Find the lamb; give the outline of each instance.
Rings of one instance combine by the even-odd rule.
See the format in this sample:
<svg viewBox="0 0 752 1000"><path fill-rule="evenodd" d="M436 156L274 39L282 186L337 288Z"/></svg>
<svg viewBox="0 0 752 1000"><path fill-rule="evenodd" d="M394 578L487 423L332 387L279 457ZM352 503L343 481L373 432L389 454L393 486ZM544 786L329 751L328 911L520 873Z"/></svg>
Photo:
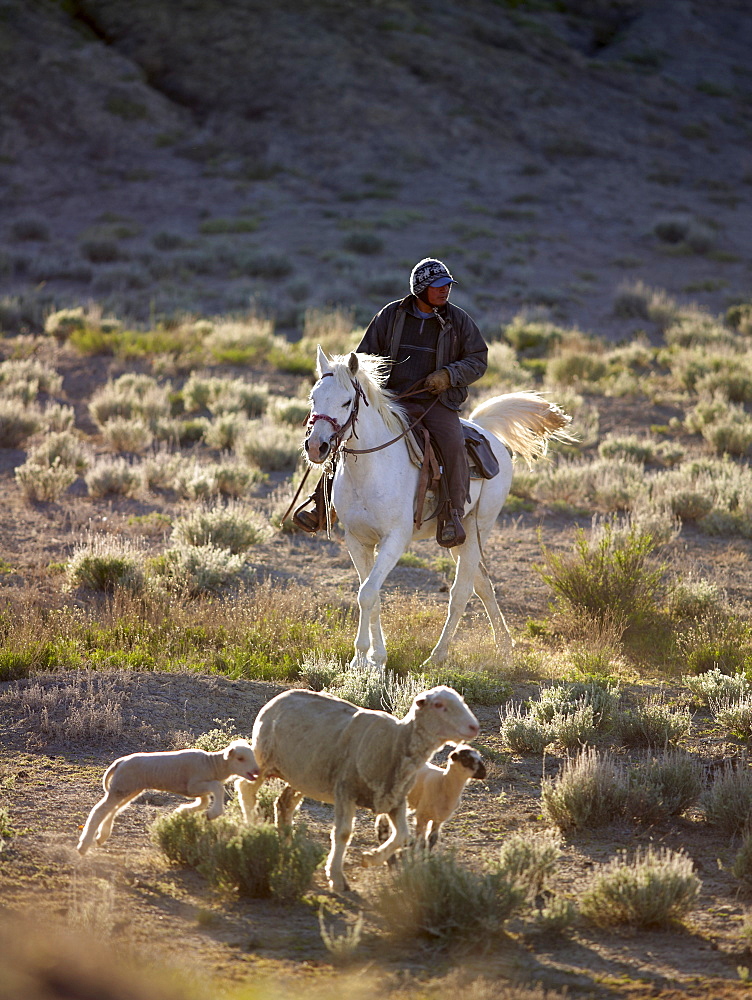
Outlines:
<svg viewBox="0 0 752 1000"><path fill-rule="evenodd" d="M353 831L356 807L364 807L387 815L392 833L379 848L363 855L363 865L370 866L386 862L393 853L408 842L406 798L417 773L435 751L448 743L476 737L480 726L460 695L450 687L439 686L417 695L403 720L384 712L364 709L328 694L294 689L276 696L261 709L254 723L251 742L260 772L254 782L242 779L235 782L245 822L254 821L256 795L265 778L278 777L288 783L275 804L275 817L278 829L290 825L303 796L334 804L334 822L326 871L330 887L337 892L349 889L343 870L344 857Z"/></svg>
<svg viewBox="0 0 752 1000"><path fill-rule="evenodd" d="M207 810L208 819L214 819L223 812L224 804L223 784L232 777L254 780L259 773L250 743L244 740L235 740L223 750L211 752L196 749L151 753L136 753L119 758L110 765L103 777L104 797L92 808L78 842L77 849L81 855L85 855L96 838L97 846L102 846L109 838L115 818L134 799L145 789L155 789L191 797L194 801L181 805L175 812Z"/></svg>
<svg viewBox="0 0 752 1000"><path fill-rule="evenodd" d="M407 797L408 808L413 812L416 822L416 843L432 849L438 841L441 827L456 811L467 783L471 779L483 779L486 775L486 767L479 752L467 745L458 745L450 754L444 769L428 762L418 771L416 780ZM375 824L377 836L380 843L388 837L389 825L386 816L379 815Z"/></svg>

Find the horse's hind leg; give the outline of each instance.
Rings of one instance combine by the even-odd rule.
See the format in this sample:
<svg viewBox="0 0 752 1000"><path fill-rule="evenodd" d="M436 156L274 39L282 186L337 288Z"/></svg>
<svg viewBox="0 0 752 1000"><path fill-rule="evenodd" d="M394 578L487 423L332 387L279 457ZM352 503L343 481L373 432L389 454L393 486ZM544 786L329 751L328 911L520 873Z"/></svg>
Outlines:
<svg viewBox="0 0 752 1000"><path fill-rule="evenodd" d="M506 658L510 655L514 644L496 597L493 584L485 567L481 561L477 570L474 581L474 591L483 604L493 630L496 647L499 654Z"/></svg>
<svg viewBox="0 0 752 1000"><path fill-rule="evenodd" d="M457 554L457 568L454 582L450 591L449 609L442 632L438 641L426 663L441 663L446 660L450 643L473 591L473 583L480 557L477 540L473 536L475 532L468 531L467 541L455 550Z"/></svg>

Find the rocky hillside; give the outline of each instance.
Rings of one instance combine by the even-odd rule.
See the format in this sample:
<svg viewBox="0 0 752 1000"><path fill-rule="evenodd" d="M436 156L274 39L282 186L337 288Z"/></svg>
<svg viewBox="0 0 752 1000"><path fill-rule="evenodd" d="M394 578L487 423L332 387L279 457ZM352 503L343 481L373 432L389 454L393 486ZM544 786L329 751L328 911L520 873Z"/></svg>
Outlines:
<svg viewBox="0 0 752 1000"><path fill-rule="evenodd" d="M744 0L444 0L280 0L276 2L185 0L1 0L0 5L0 205L0 325L6 334L39 327L50 308L93 302L140 323L186 311L210 313L260 310L295 337L309 307L345 307L364 323L383 302L404 293L411 264L427 254L444 257L460 281L454 299L475 314L490 337L520 309L546 309L558 320L610 338L632 336L639 324L613 314L619 288L642 281L682 301L697 301L718 312L746 295L752 262L748 238L752 216L752 12Z"/></svg>

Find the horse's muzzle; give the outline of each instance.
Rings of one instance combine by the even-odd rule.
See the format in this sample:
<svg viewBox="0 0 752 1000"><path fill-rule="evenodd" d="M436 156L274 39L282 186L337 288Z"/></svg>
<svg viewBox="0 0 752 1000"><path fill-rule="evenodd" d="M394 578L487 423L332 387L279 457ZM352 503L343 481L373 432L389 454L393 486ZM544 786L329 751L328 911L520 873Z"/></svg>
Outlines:
<svg viewBox="0 0 752 1000"><path fill-rule="evenodd" d="M310 461L316 464L319 464L325 461L331 449L330 443L326 440L318 442L314 441L312 442L310 436L304 440L304 448Z"/></svg>

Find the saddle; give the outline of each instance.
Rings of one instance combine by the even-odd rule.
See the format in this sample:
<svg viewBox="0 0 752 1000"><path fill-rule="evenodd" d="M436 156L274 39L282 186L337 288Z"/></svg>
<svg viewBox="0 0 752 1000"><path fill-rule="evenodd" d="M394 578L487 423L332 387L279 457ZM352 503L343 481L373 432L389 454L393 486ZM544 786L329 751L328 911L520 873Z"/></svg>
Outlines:
<svg viewBox="0 0 752 1000"><path fill-rule="evenodd" d="M426 496L429 491L440 498L438 509L443 501L447 499L447 493L443 480L441 463L427 430L419 424L413 431L410 441L413 461L421 470L416 496L414 521L416 529L421 527ZM467 454L471 479L490 479L499 473L499 465L488 440L479 429L463 420L461 424L463 430L465 447Z"/></svg>

